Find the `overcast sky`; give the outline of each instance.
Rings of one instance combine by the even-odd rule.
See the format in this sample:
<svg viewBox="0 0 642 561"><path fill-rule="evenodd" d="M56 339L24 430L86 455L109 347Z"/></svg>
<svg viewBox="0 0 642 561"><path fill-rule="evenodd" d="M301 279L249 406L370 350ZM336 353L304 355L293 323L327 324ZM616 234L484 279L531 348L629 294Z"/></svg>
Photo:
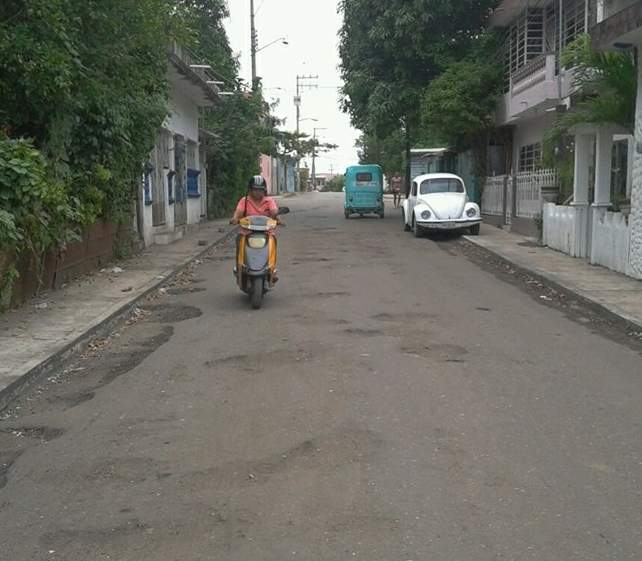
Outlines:
<svg viewBox="0 0 642 561"><path fill-rule="evenodd" d="M313 127L323 127L327 130L317 130L317 135L322 142L329 142L340 145L337 150L323 155L318 159L317 173L343 171L347 165L357 163L357 155L354 144L359 133L351 127L348 116L340 111L338 103L338 88L341 84L339 73L338 34L341 24L341 16L337 11L337 0L255 0L256 22L259 48L280 37L285 37L290 45L275 44L257 53L257 73L263 80L266 98L280 100L274 112L277 117L287 119L283 129L294 131L296 127L296 113L293 101L295 93L297 75L318 75L318 89L306 89L302 91L301 118L316 118L318 122L307 120L300 123L300 131L313 135ZM227 0L231 16L225 23L233 51L240 55L243 79L251 83L250 40L250 0Z"/></svg>

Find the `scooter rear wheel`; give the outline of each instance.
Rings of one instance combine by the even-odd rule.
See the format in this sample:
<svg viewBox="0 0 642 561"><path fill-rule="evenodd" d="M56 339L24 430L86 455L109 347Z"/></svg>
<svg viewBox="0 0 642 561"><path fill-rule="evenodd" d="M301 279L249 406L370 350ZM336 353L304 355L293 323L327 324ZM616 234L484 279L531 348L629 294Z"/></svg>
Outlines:
<svg viewBox="0 0 642 561"><path fill-rule="evenodd" d="M251 307L256 310L261 308L262 304L263 296L263 278L255 278L251 280L250 292L249 292Z"/></svg>

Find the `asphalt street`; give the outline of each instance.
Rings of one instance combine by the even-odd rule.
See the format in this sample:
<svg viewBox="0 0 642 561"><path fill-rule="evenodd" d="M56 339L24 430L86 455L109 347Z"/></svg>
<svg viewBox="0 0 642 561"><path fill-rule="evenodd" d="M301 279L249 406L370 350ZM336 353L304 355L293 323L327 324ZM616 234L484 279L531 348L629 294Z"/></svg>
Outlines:
<svg viewBox="0 0 642 561"><path fill-rule="evenodd" d="M599 329L579 302L570 310L558 308L485 266L485 255L472 257L456 235L417 239L402 230L399 212L389 209L385 218L344 219L340 195L313 194L286 200L293 210L279 236L280 281L260 311L253 311L232 282L233 243L220 247L144 304L124 327L71 361L41 385L33 387L0 415L0 558L4 561L283 561L287 560L444 561L639 561L642 557L642 365L640 344Z"/></svg>

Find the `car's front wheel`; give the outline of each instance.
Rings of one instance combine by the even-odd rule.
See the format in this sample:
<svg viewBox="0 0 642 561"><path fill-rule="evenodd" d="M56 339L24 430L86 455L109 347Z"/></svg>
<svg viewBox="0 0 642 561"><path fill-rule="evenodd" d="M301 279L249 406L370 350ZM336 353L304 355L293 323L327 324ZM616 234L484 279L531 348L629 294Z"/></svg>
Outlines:
<svg viewBox="0 0 642 561"><path fill-rule="evenodd" d="M402 216L403 229L407 232L411 230L411 229L408 225L406 219L405 213L402 209L401 217Z"/></svg>
<svg viewBox="0 0 642 561"><path fill-rule="evenodd" d="M420 238L422 236L423 230L416 222L413 218L412 229L413 233L416 238Z"/></svg>
<svg viewBox="0 0 642 561"><path fill-rule="evenodd" d="M477 224L470 227L470 234L473 236L478 236L480 233L480 224Z"/></svg>

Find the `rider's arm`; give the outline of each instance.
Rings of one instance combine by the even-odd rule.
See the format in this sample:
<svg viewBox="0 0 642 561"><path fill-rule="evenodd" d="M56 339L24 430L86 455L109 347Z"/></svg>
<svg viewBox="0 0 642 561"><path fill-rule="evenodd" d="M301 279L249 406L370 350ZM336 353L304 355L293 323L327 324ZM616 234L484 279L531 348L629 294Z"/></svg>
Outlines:
<svg viewBox="0 0 642 561"><path fill-rule="evenodd" d="M241 199L238 204L230 223L234 224L238 224L239 220L243 217L244 212L244 208L243 204L245 199Z"/></svg>

